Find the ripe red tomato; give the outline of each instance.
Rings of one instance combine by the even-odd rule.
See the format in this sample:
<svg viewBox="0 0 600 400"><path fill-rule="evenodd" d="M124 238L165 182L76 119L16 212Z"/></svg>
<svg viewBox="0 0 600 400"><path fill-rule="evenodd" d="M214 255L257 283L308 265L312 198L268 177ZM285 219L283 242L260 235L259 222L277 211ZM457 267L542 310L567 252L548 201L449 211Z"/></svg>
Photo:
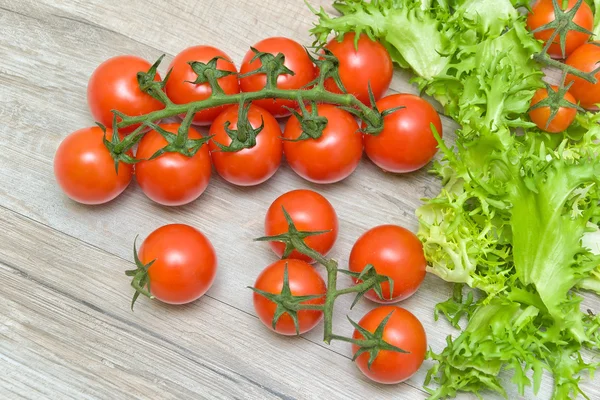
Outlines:
<svg viewBox="0 0 600 400"><path fill-rule="evenodd" d="M288 232L288 224L282 210L282 206L287 211L299 231L314 231L329 230L329 232L304 238L306 245L323 255L327 254L333 246L337 238L338 232L338 218L333 207L325 197L311 190L293 190L282 195L275 200L268 209L265 220L265 232L267 236L279 235ZM284 254L285 244L280 242L270 242L271 249L280 257ZM295 250L287 258L299 259L308 262L315 261Z"/></svg>
<svg viewBox="0 0 600 400"><path fill-rule="evenodd" d="M344 35L341 41L336 38L332 39L325 47L331 51L337 58L339 62L339 75L346 91L354 95L365 104L370 105L368 89L370 83L375 99L380 99L385 93L389 87L393 76L393 66L391 57L385 47L378 42L372 40L365 35L360 35L358 42L358 48L355 47L355 33L351 32ZM336 84L331 78L325 81L325 87L329 92L342 93Z"/></svg>
<svg viewBox="0 0 600 400"><path fill-rule="evenodd" d="M383 296L386 300L381 300L373 290L366 293L365 297L373 301L381 303L393 303L407 298L416 292L425 277L427 265L422 245L418 238L407 229L394 225L382 225L370 229L357 240L352 249L349 261L349 270L355 272L362 272L366 265L372 264L378 274L385 275L391 278L394 282L392 296L390 300L390 284L386 281L381 284Z"/></svg>
<svg viewBox="0 0 600 400"><path fill-rule="evenodd" d="M225 129L225 123L230 122L229 129L236 131L237 127L239 106L232 106L219 115L211 126L209 134L214 136L209 143L209 148L211 152L212 160L219 175L229 182L237 185L246 186L257 185L267 180L274 175L280 165L282 156L281 129L276 119L265 110L255 105L251 105L248 111L248 119L254 129L259 128L263 122L264 126L256 137L256 145L251 148L246 148L236 152L221 152L215 141L225 146L230 145L231 140Z"/></svg>
<svg viewBox="0 0 600 400"><path fill-rule="evenodd" d="M129 116L138 116L162 109L164 105L159 101L140 90L137 78L137 72L147 72L152 65L145 60L135 56L123 55L111 58L98 66L91 76L88 84L87 93L88 105L95 120L108 127L112 127L113 117L111 110L115 109ZM140 125L133 125L119 130L122 133L131 133ZM155 80L160 81L160 75L156 74Z"/></svg>
<svg viewBox="0 0 600 400"><path fill-rule="evenodd" d="M176 206L186 204L198 198L204 191L208 185L211 173L211 163L208 147L205 143L193 157L188 157L178 153L168 152L152 160L139 162L136 166L136 177L139 185L147 196L154 201L163 205ZM145 134L139 144L136 155L138 159L148 160L154 153L169 144L157 131L153 130ZM176 123L159 124L159 126L169 132L176 134L180 124ZM189 139L200 139L201 135L193 129L189 129Z"/></svg>
<svg viewBox="0 0 600 400"><path fill-rule="evenodd" d="M285 66L296 74L292 75L288 74L279 75L277 82L277 87L281 89L300 89L312 81L316 75L316 69L305 49L298 43L290 39L282 37L271 37L263 40L252 46L261 52L270 53L274 55L281 53L285 56ZM259 105L278 118L290 115L290 112L284 106L294 108L298 106L297 102L292 100L273 99L254 100L254 104ZM258 91L264 88L267 80L265 74L256 74L240 79L240 85L243 92L253 92ZM260 60L251 61L255 55L254 51L249 51L245 56L240 71L242 75L260 68L262 64Z"/></svg>
<svg viewBox="0 0 600 400"><path fill-rule="evenodd" d="M598 110L598 105L600 102L600 72L595 74L595 77L598 81L595 85L583 79L570 74L567 75L565 82L567 84L574 80L574 82L569 91L580 104L581 107L590 110ZM567 59L564 63L584 72L592 72L600 61L600 47L592 43L588 43L576 49Z"/></svg>
<svg viewBox="0 0 600 400"><path fill-rule="evenodd" d="M548 123L551 112L550 107L541 107L529 111L530 118L537 126L540 129L550 133L557 133L565 131L572 123L577 115L577 108L560 107L557 113L552 120ZM548 89L542 88L536 91L531 101L531 107L548 97ZM568 91L563 98L571 103L576 104L575 98ZM554 91L558 90L558 86L551 86Z"/></svg>
<svg viewBox="0 0 600 400"><path fill-rule="evenodd" d="M99 127L95 126L73 132L62 141L57 150L54 160L54 173L58 183L66 195L75 201L85 204L100 204L105 203L115 198L124 191L131 181L133 173L133 168L132 164L119 163L118 174L115 170L114 160L103 143L104 133ZM106 136L109 141L112 137L113 130L107 129Z"/></svg>
<svg viewBox="0 0 600 400"><path fill-rule="evenodd" d="M220 70L229 71L235 73L218 79L219 84L225 93L229 95L239 93L240 90L238 80L236 67L229 56L220 50L214 47L201 45L187 48L181 52L174 58L169 67L172 72L166 85L165 90L170 99L176 104L184 104L207 99L212 94L212 90L208 82L197 84L190 83L197 80L197 75L188 62L196 61L206 63L218 56L224 58L217 61L216 68ZM195 114L194 123L200 125L210 125L214 120L228 106L221 106L202 110Z"/></svg>
<svg viewBox="0 0 600 400"><path fill-rule="evenodd" d="M284 272L287 265L289 285L292 296L325 295L326 291L325 282L312 266L303 261L291 259L279 260L265 268L257 278L254 287L268 293L278 294L282 293ZM263 296L255 292L253 296L254 307L260 319L264 325L273 330L272 323L277 304ZM323 312L319 310L299 310L297 314L299 330L299 334L306 333L315 327L323 317ZM292 318L288 313L284 313L278 320L274 331L284 335L296 335L296 329ZM301 302L301 304L323 304L326 298L322 297Z"/></svg>
<svg viewBox="0 0 600 400"><path fill-rule="evenodd" d="M184 304L195 300L202 296L211 286L215 278L217 267L217 260L214 248L209 240L203 234L193 227L182 224L170 224L159 228L151 233L144 241L139 250L139 259L145 265L155 260L148 270L151 294L161 301L171 304Z"/></svg>
<svg viewBox="0 0 600 400"><path fill-rule="evenodd" d="M532 7L530 12L527 17L527 27L531 31L549 23L555 20L553 0L538 0ZM567 34L564 57L560 48L560 37L557 35L548 49L548 53L551 57L561 59L567 57L579 47L588 41L590 35L586 33L570 30ZM578 25L590 31L593 29L593 14L591 8L584 0L574 16L573 21ZM541 31L534 33L534 37L539 40L543 40L545 44L550 38L555 29L546 29ZM563 9L566 11L571 10L578 0L568 0L567 7ZM562 0L559 0L559 4L562 8Z"/></svg>
<svg viewBox="0 0 600 400"><path fill-rule="evenodd" d="M384 130L377 135L364 134L364 141L365 151L370 159L383 170L395 173L403 173L415 171L429 163L437 151L437 142L430 127L432 122L441 138L442 134L442 126L440 118L435 109L425 100L417 96L409 94L394 94L383 98L377 102L378 109L382 111L401 106L405 107L384 117Z"/></svg>
<svg viewBox="0 0 600 400"><path fill-rule="evenodd" d="M407 351L407 353L385 350L380 351L370 367L368 367L369 353L365 352L356 359L356 364L364 375L376 382L386 384L395 384L406 380L416 373L424 360L427 348L426 332L420 322L411 312L396 306L381 306L369 312L360 320L359 325L373 334L384 319L391 313L392 314L383 331L383 341ZM353 335L354 339L363 340L364 336L356 329ZM358 352L359 347L353 343L352 348L353 353Z"/></svg>
<svg viewBox="0 0 600 400"><path fill-rule="evenodd" d="M295 116L290 117L285 127L283 147L288 164L298 175L312 182L325 184L337 182L349 176L357 167L362 156L363 144L359 126L351 114L330 104L318 104L317 109L319 115L327 118L328 123L320 138L316 139L311 138L299 141L290 141L298 138L303 133L301 124ZM306 110L311 111L312 107L308 106Z"/></svg>

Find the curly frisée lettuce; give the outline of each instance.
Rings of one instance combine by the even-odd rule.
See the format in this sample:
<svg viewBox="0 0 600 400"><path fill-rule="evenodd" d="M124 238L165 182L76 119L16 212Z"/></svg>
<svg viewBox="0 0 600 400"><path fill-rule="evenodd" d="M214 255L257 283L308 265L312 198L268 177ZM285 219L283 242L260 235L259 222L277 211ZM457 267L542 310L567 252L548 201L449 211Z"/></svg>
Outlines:
<svg viewBox="0 0 600 400"><path fill-rule="evenodd" d="M600 294L600 115L582 114L564 135L548 135L538 130L526 117L532 95L543 84L541 67L532 58L542 47L525 28L524 18L515 1L503 0L338 0L333 4L341 16L331 17L323 9L315 12L320 19L312 30L318 41L325 42L331 33L361 32L381 41L389 50L395 62L415 72L414 81L421 90L434 97L444 106L445 112L460 124L454 148L449 148L438 138L443 158L434 164L433 172L442 179L442 189L438 196L427 200L417 211L419 232L429 264L428 271L458 285L454 297L436 307L456 328L463 318L468 323L455 339L448 337L447 346L440 354L429 354L437 363L429 372L426 385L435 382L436 386L428 389L433 399L456 395L460 391L478 392L492 390L507 395L498 376L502 370L508 370L521 395L529 385L536 393L540 386L543 370L554 376L554 399L568 399L580 392L579 381L582 374L593 372L599 364L584 362L581 352L585 347L597 351L600 347L600 317L580 310L581 297L577 290L587 290ZM463 298L461 288L466 285L467 296Z"/></svg>

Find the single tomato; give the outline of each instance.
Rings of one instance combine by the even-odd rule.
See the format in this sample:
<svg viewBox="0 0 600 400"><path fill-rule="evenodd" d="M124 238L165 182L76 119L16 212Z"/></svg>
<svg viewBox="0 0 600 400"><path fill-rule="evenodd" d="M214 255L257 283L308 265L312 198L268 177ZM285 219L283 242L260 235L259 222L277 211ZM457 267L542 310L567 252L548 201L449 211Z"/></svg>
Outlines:
<svg viewBox="0 0 600 400"><path fill-rule="evenodd" d="M313 81L316 75L316 69L305 49L298 43L290 39L283 37L273 37L262 40L252 47L261 52L273 54L275 56L280 53L285 56L285 60L284 65L289 69L294 72L294 75L288 74L278 75L276 87L282 89L300 89ZM276 117L284 117L291 114L285 107L296 108L299 106L295 100L275 99L263 99L254 101L253 103L265 109ZM255 92L263 89L267 82L266 74L262 73L240 78L240 85L243 92ZM240 71L242 75L255 70L262 66L262 62L258 59L251 62L255 55L254 51L249 51L244 57Z"/></svg>
<svg viewBox="0 0 600 400"><path fill-rule="evenodd" d="M308 138L304 140L296 141L303 133L301 124L295 116L290 117L285 127L283 147L287 162L294 171L303 178L316 183L332 183L340 181L349 176L357 167L362 156L363 147L362 138L357 122L351 114L333 105L327 104L318 104L317 110L318 115L326 118L328 122L320 137L316 139ZM312 107L308 106L307 111L311 111Z"/></svg>
<svg viewBox="0 0 600 400"><path fill-rule="evenodd" d="M575 119L577 113L577 109L573 107L559 107L558 111L554 117L550 120L551 110L549 106L543 106L529 111L529 116L539 129L551 133L557 133L565 131L572 123ZM540 88L535 93L531 101L531 107L540 102L548 98L548 90L544 88ZM562 97L567 101L575 105L577 100L568 92ZM551 86L552 90L556 92L560 89L556 86Z"/></svg>
<svg viewBox="0 0 600 400"><path fill-rule="evenodd" d="M385 93L389 87L393 76L393 66L391 57L383 45L376 41L371 40L367 35L361 34L355 47L356 34L351 32L345 34L341 40L334 38L325 46L339 61L338 69L341 81L347 92L354 95L364 104L370 105L369 90L369 84L376 100L380 99ZM329 78L325 83L325 87L329 92L342 93L333 79Z"/></svg>
<svg viewBox="0 0 600 400"><path fill-rule="evenodd" d="M252 147L233 152L222 152L216 142L224 146L229 146L232 142L225 129L227 122L231 131L239 129L238 124L239 106L235 105L229 108L219 115L211 126L209 134L214 135L209 143L209 147L215 168L221 177L231 183L242 186L256 185L264 182L274 175L281 163L282 155L281 130L277 121L270 113L255 104L249 107L247 117L253 129L257 129L263 124L263 128L256 137L256 144Z"/></svg>
<svg viewBox="0 0 600 400"><path fill-rule="evenodd" d="M573 83L569 91L582 107L589 110L598 110L598 105L600 102L600 71L594 75L598 82L594 84L583 79L570 74L566 76L565 84ZM600 62L600 48L598 45L600 42L595 42L596 44L590 43L586 44L578 48L569 56L565 62L568 65L586 73L594 71Z"/></svg>
<svg viewBox="0 0 600 400"><path fill-rule="evenodd" d="M325 282L312 266L303 261L291 259L279 260L265 268L258 277L253 288L272 294L281 294L284 284L284 272L287 267L289 288L292 296L324 295L322 297L304 301L299 304L324 304L326 289ZM296 326L288 312L281 315L273 329L272 322L277 307L276 303L258 293L254 292L253 297L254 307L262 323L270 329L284 335L297 335ZM315 327L323 317L323 312L319 310L298 310L297 314L298 324L298 334L306 333Z"/></svg>
<svg viewBox="0 0 600 400"><path fill-rule="evenodd" d="M143 160L136 165L136 176L138 184L148 197L159 204L173 206L184 205L198 198L204 191L208 185L211 173L211 163L208 145L204 144L194 156L190 157L174 152L167 152L152 160L148 160L157 152L168 144L167 140L157 131L151 129L139 142L136 157ZM176 123L159 124L164 130L176 134L180 124ZM202 137L193 127L189 132L189 139L201 139Z"/></svg>
<svg viewBox="0 0 600 400"><path fill-rule="evenodd" d="M385 116L383 131L376 135L364 134L364 141L365 152L372 161L385 171L396 173L412 172L421 168L431 161L437 151L437 143L430 126L434 125L438 134L442 137L442 126L440 118L436 110L425 100L417 96L409 94L394 94L383 98L377 102L378 109L382 111L402 106L403 108Z"/></svg>
<svg viewBox="0 0 600 400"><path fill-rule="evenodd" d="M554 21L556 17L555 14L553 0L538 0L533 5L527 17L527 28L532 31ZM548 54L553 58L561 59L567 57L579 47L588 41L590 34L573 30L569 30L566 36L565 53L563 56L560 46L560 38L558 34L554 39L548 50ZM573 22L583 28L589 31L593 30L593 12L587 3L583 1L573 17ZM548 41L555 30L551 28L542 30L534 33L534 37L539 40ZM559 4L564 11L571 10L576 4L578 0L568 0L566 7L563 7L563 0L558 0Z"/></svg>
<svg viewBox="0 0 600 400"><path fill-rule="evenodd" d="M207 64L216 57L223 57L216 62L216 69L233 73L233 74L222 77L217 80L224 93L228 95L239 93L240 91L237 74L237 70L233 62L229 56L219 49L209 46L201 45L187 48L175 56L169 67L171 74L165 87L165 90L170 99L176 104L183 104L208 99L212 93L211 85L207 82L198 84L194 84L198 77L189 63L195 61ZM228 107L226 106L221 106L205 109L195 114L193 122L199 125L210 125L218 115Z"/></svg>
<svg viewBox="0 0 600 400"><path fill-rule="evenodd" d="M376 382L386 384L395 384L405 381L415 374L421 366L427 352L427 343L425 330L419 320L411 312L396 306L381 306L367 313L357 324L369 332L374 333L378 327L387 316L391 314L383 331L382 340L407 352L403 353L389 350L380 350L369 369L369 351L358 356L356 363L361 372L370 379ZM364 336L356 329L353 335L353 339L363 340ZM351 352L355 353L359 350L359 346L353 343Z"/></svg>
<svg viewBox="0 0 600 400"><path fill-rule="evenodd" d="M390 299L390 285L387 281L380 284L384 299L380 299L373 290L366 292L365 297L373 301L381 303L393 303L407 298L416 292L425 277L427 265L422 244L414 234L405 228L394 225L382 225L370 229L357 240L352 249L349 261L349 270L355 272L362 272L366 265L371 264L378 274L387 276L394 281L393 290Z"/></svg>
<svg viewBox="0 0 600 400"><path fill-rule="evenodd" d="M138 72L147 72L151 67L150 63L139 57L128 55L114 57L102 63L92 74L88 83L87 94L88 106L95 120L108 127L112 127L113 121L113 114L111 110L115 109L129 116L138 116L165 108L162 103L140 89L137 76ZM134 125L118 130L122 133L131 133L140 125ZM155 81L161 81L160 75L156 73Z"/></svg>
<svg viewBox="0 0 600 400"><path fill-rule="evenodd" d="M119 161L118 173L116 172L114 161L109 151L103 143L104 133L98 126L78 130L72 133L63 140L57 149L54 160L54 174L59 185L66 195L75 201L85 204L102 204L114 199L128 187L133 175L133 166ZM111 140L113 133L111 129L106 130L106 139Z"/></svg>
<svg viewBox="0 0 600 400"><path fill-rule="evenodd" d="M304 239L306 245L324 256L331 250L337 238L338 232L338 218L332 205L325 197L313 191L300 189L288 192L277 198L268 209L265 220L265 235L270 236L283 234L288 232L288 224L283 213L282 208L288 213L299 231L329 231L318 235L309 236ZM280 257L284 254L285 244L280 242L270 242L271 249ZM288 258L298 259L308 262L314 262L311 258L294 250Z"/></svg>
<svg viewBox="0 0 600 400"><path fill-rule="evenodd" d="M148 276L150 284L150 293L159 300L171 304L183 304L191 302L202 296L211 286L215 278L217 269L217 259L214 248L206 236L196 229L190 226L182 224L169 224L161 227L152 232L144 241L139 250L139 258L143 266L153 262L148 269Z"/></svg>

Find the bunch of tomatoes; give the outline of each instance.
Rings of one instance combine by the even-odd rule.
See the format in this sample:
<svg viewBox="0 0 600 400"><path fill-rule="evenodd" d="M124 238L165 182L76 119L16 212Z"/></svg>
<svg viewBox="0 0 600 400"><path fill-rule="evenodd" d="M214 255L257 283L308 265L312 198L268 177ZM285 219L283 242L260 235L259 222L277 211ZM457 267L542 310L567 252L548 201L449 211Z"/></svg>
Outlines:
<svg viewBox="0 0 600 400"><path fill-rule="evenodd" d="M542 40L545 44L545 53L553 59L564 60L565 65L589 75L597 81L593 82L567 72L561 87L550 85L544 89L538 89L531 100L530 119L541 129L550 133L559 133L565 131L575 119L578 109L597 110L600 103L600 73L597 69L597 65L600 61L600 42L588 42L593 33L594 16L590 7L585 1L579 0L558 1L554 0L538 0L533 5L527 17L527 26L537 39Z"/></svg>
<svg viewBox="0 0 600 400"><path fill-rule="evenodd" d="M381 225L368 230L355 243L349 256L349 271L360 275L368 264L374 266L377 273L390 279L381 285L379 293L372 289L363 296L372 301L385 304L370 311L356 324L352 339L357 341L376 338L403 351L378 349L373 360L370 352L358 353L361 347L356 343L352 343L352 353L358 355L356 362L360 370L373 381L390 384L402 382L412 376L420 367L425 357L427 346L425 330L419 320L410 311L390 304L406 299L416 292L423 280L426 272L426 262L420 241L413 233L397 225ZM164 226L151 233L143 243L136 258L138 270L128 271L129 275L147 275L148 295L170 304L180 304L194 301L205 293L213 282L217 267L215 251L208 239L199 231L187 225L176 224ZM256 313L264 325L275 332L285 335L296 335L305 333L316 327L324 315L323 306L328 296L337 296L339 291L329 291L325 282L312 264L315 260L296 250L286 253L285 244L272 240L269 245L278 257L284 257L267 266L259 275L254 284L253 302ZM325 197L311 190L295 190L279 196L268 208L265 218L265 234L271 238L288 233L290 217L297 231L314 233L304 239L304 243L322 256L327 255L334 245L338 234L338 219L335 209ZM290 304L317 306L312 308L295 310ZM354 284L361 283L355 277Z"/></svg>
<svg viewBox="0 0 600 400"><path fill-rule="evenodd" d="M314 84L319 72L310 55L300 44L288 38L274 37L257 42L243 59L239 73L230 57L217 48L202 45L186 49L176 56L169 67L168 77L163 81L157 72L153 80L164 83L159 97L141 90L138 74L156 67L136 56L118 56L103 63L93 72L88 85L88 103L92 116L107 129L92 127L73 132L60 144L55 157L55 174L60 187L73 200L87 204L100 204L114 199L128 186L134 175L142 191L152 200L160 204L172 206L184 205L198 198L209 184L212 166L223 179L235 185L248 186L263 183L276 173L285 155L288 165L299 175L309 181L324 184L337 182L347 177L356 169L364 150L369 158L387 172L402 173L416 170L427 164L437 152L437 141L431 131L431 123L442 136L441 121L435 109L425 100L409 94L395 94L383 97L391 82L393 71L391 57L382 45L362 35L356 42L354 34L346 34L342 41L333 40L326 47L337 59L339 80L345 90L369 106L371 94L379 111L402 108L385 116L383 129L378 135L362 134L361 127L351 112L335 105L316 102L305 105L294 100L266 98L247 104L231 104L199 110L193 117L194 127L187 132L187 143L205 142L192 155L164 150L174 141L182 122L147 121L154 124L127 155L135 164L120 159L115 173L115 161L103 143L104 139L111 141L116 120L113 110L128 116L142 116L174 106L208 99L214 94L210 82L196 83L198 76L194 66L216 62L219 90L223 96L262 91L268 78L263 73L249 74L263 66L255 52L283 55L285 68L290 72L277 76L277 89L302 91ZM299 120L299 112L315 114L326 119L327 125L318 138L310 137ZM258 132L252 146L233 151L229 149L240 126ZM330 77L324 83L324 88L331 93L343 93L336 80ZM132 133L140 124L117 129L120 137ZM286 122L276 119L291 116Z"/></svg>

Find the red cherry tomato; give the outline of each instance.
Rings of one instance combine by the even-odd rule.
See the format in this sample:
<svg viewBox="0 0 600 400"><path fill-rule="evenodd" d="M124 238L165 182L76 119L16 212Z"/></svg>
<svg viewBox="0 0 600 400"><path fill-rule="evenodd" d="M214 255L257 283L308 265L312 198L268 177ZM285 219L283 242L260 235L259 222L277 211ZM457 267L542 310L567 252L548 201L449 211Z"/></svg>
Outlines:
<svg viewBox="0 0 600 400"><path fill-rule="evenodd" d="M327 254L333 246L337 238L338 232L338 218L333 207L325 197L311 190L295 190L283 194L274 201L269 208L265 220L265 235L270 236L279 235L288 232L288 224L282 210L282 206L287 211L299 231L315 231L328 230L329 232L308 237L303 240L309 247L323 255ZM275 242L270 242L270 246L280 258L284 254L285 243ZM287 258L299 259L308 262L315 261L295 250Z"/></svg>
<svg viewBox="0 0 600 400"><path fill-rule="evenodd" d="M566 76L565 84L574 82L569 91L580 104L581 107L590 110L598 110L597 104L600 104L600 71L594 77L599 81L595 84L591 83L583 79L570 74ZM567 59L564 63L584 72L591 72L596 69L600 60L600 48L596 44L588 43L576 49Z"/></svg>
<svg viewBox="0 0 600 400"><path fill-rule="evenodd" d="M392 313L383 331L383 340L388 343L401 349L407 351L407 353L385 350L380 351L370 367L368 366L369 352L362 353L356 360L356 364L363 374L375 382L386 384L394 384L402 382L408 379L418 371L425 357L427 346L426 333L420 321L410 312L402 308L394 306L381 306L369 312L360 320L359 325L368 331L374 333L383 320ZM363 340L364 336L356 329L353 335L354 339ZM358 345L352 344L352 350L355 354L359 349Z"/></svg>
<svg viewBox="0 0 600 400"><path fill-rule="evenodd" d="M291 259L278 260L264 269L258 277L255 283L255 288L269 293L278 294L282 293L284 272L287 265L289 285L292 296L325 295L326 291L325 282L312 266L303 261ZM277 307L276 303L255 292L253 296L254 307L260 319L264 325L273 330L272 323L274 314ZM306 333L315 327L323 317L323 312L318 310L301 310L297 312L299 330L299 334ZM292 318L289 314L285 313L278 319L274 331L284 335L296 335L296 328ZM303 301L301 304L324 304L324 297Z"/></svg>
<svg viewBox="0 0 600 400"><path fill-rule="evenodd" d="M299 89L313 81L316 75L316 69L304 48L298 43L290 39L282 37L271 37L263 40L252 46L260 52L270 53L274 55L281 53L285 55L285 61L284 65L289 69L294 72L294 75L287 74L281 75L277 78L277 88L284 89ZM284 106L292 108L298 107L297 102L292 100L276 99L264 99L254 101L255 104L265 109L276 117L284 117L291 114ZM267 79L265 74L256 74L240 79L240 85L243 92L253 92L261 90L265 87ZM260 60L251 61L255 56L254 51L249 51L245 56L240 71L242 75L259 68L263 65Z"/></svg>
<svg viewBox="0 0 600 400"><path fill-rule="evenodd" d="M129 116L138 116L162 109L164 105L159 101L140 90L137 78L138 72L147 72L152 65L145 60L136 56L124 55L111 58L98 66L91 76L88 84L87 93L88 105L95 120L108 127L112 127L113 121L113 114L111 110L115 109ZM140 125L133 125L119 130L122 133L131 133ZM160 81L160 75L156 74L155 80Z"/></svg>
<svg viewBox="0 0 600 400"><path fill-rule="evenodd" d="M210 135L214 135L209 144L212 160L219 175L229 182L237 185L246 186L256 185L264 182L274 175L280 165L282 156L281 129L276 119L265 110L252 104L248 111L248 119L255 130L264 123L264 127L256 137L256 146L235 152L221 152L215 141L225 146L230 145L231 140L225 129L225 123L230 122L229 130L237 130L239 106L232 106L219 115L210 128Z"/></svg>
<svg viewBox="0 0 600 400"><path fill-rule="evenodd" d="M331 51L337 58L339 62L339 74L343 85L347 92L354 95L365 104L370 105L368 88L370 83L375 99L379 100L385 93L389 87L393 76L393 66L391 57L385 47L378 42L372 40L365 35L360 35L358 42L358 47L355 47L355 33L351 32L345 34L340 42L337 38L332 39L325 47ZM333 79L329 78L325 83L325 87L329 92L342 93Z"/></svg>
<svg viewBox="0 0 600 400"><path fill-rule="evenodd" d="M550 107L541 107L529 111L530 118L536 125L540 129L550 133L557 133L565 131L572 123L576 119L577 110L576 108L564 107L560 107L556 115L549 121L551 113ZM531 101L531 107L548 97L548 89L542 88L536 91ZM568 91L563 98L572 104L576 104L575 98ZM551 86L554 91L558 90L558 86Z"/></svg>
<svg viewBox="0 0 600 400"><path fill-rule="evenodd" d="M198 76L193 70L189 62L196 61L206 64L216 57L221 57L224 59L219 59L216 64L217 69L234 73L234 74L222 77L217 80L224 93L229 95L239 93L240 91L237 74L237 69L229 56L217 48L209 46L194 46L186 49L179 53L173 60L169 67L171 74L165 88L166 93L175 104L184 104L207 99L213 93L209 83L193 84L196 80ZM195 124L202 125L210 125L218 115L228 107L226 106L221 106L203 110L196 113L193 120Z"/></svg>
<svg viewBox="0 0 600 400"><path fill-rule="evenodd" d="M303 133L301 124L294 115L288 121L285 128L283 148L288 163L295 172L303 178L316 183L332 183L337 182L349 176L357 167L362 156L363 144L359 126L351 114L332 105L326 104L317 105L318 115L327 118L328 122L319 139L309 139L298 141L291 141L298 138ZM308 106L306 110L311 111L312 107Z"/></svg>
<svg viewBox="0 0 600 400"><path fill-rule="evenodd" d="M154 201L160 204L172 206L184 205L198 198L204 191L208 185L211 173L211 163L208 145L204 144L193 157L188 157L179 153L168 152L152 160L148 160L155 153L169 143L157 132L153 130L145 134L139 144L136 157L147 161L141 161L136 166L136 177L139 185L147 196ZM159 126L169 132L176 134L180 124L174 123L160 124ZM193 129L189 129L189 139L200 139L201 135Z"/></svg>
<svg viewBox="0 0 600 400"><path fill-rule="evenodd" d="M538 0L533 5L530 12L527 17L527 27L531 31L549 23L555 21L555 17L553 0ZM590 37L587 33L570 30L566 35L565 55L563 56L560 46L560 37L557 35L548 49L548 53L551 57L560 59L567 57L580 46L587 42ZM593 12L587 3L583 0L572 21L581 27L590 31L593 29ZM543 40L545 44L554 32L554 29L546 29L534 33L534 37L539 40ZM566 11L571 10L578 0L568 0L567 7L563 9ZM562 7L563 0L558 0L559 4Z"/></svg>
<svg viewBox="0 0 600 400"><path fill-rule="evenodd" d="M354 245L351 252L349 262L349 270L355 272L362 272L366 265L370 264L374 266L376 272L392 279L394 283L392 295L390 299L390 284L386 281L381 284L384 300L380 299L372 289L364 296L373 301L381 303L393 303L407 298L416 292L425 277L427 265L422 245L418 238L407 229L394 225L381 225L369 230L360 237Z"/></svg>
<svg viewBox="0 0 600 400"><path fill-rule="evenodd" d="M171 224L159 228L150 234L140 247L139 254L140 261L145 265L155 260L148 270L150 285L150 292L158 299L166 303L175 304L184 304L195 300L202 296L211 286L216 275L217 265L217 258L213 247L209 240L200 232L191 226L180 224Z"/></svg>
<svg viewBox="0 0 600 400"><path fill-rule="evenodd" d="M365 151L370 159L383 170L395 173L403 173L415 171L429 163L437 151L437 142L430 127L432 122L441 138L442 134L442 127L440 117L434 108L425 100L417 96L408 94L394 94L383 98L377 102L378 109L382 111L401 106L405 107L384 117L384 127L382 132L377 135L364 134L364 141Z"/></svg>
<svg viewBox="0 0 600 400"><path fill-rule="evenodd" d="M89 128L85 128L72 133L63 140L57 150L54 160L54 173L57 181L61 188L67 196L76 201L85 204L100 204L105 203L115 198L124 191L131 181L134 167L130 164L119 162L118 175L115 169L114 161L103 142L104 133L98 126ZM107 129L106 136L109 141L112 137L113 130Z"/></svg>

